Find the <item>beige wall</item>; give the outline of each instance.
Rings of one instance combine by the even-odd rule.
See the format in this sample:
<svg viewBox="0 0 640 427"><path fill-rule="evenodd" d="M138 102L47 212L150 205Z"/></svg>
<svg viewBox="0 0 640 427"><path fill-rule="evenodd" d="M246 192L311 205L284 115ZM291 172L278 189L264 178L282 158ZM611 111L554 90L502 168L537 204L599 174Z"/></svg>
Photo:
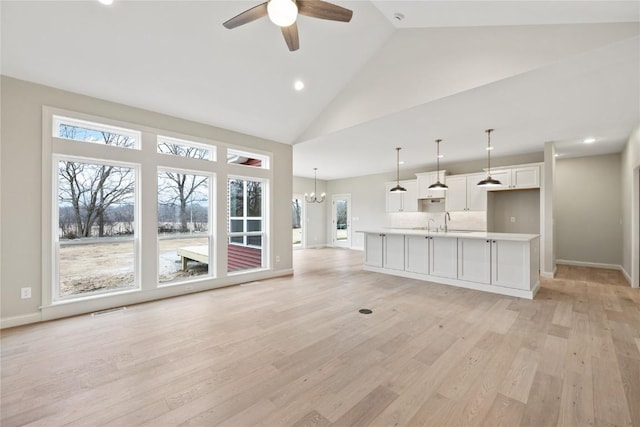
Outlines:
<svg viewBox="0 0 640 427"><path fill-rule="evenodd" d="M326 228L327 222L326 218L327 207L331 202L331 198L327 196L323 203L305 203L304 207L306 219L305 227L306 243L307 248L326 246ZM293 193L303 195L314 191L314 178L293 177ZM317 180L317 191L319 195L327 191L327 182L322 180Z"/></svg>
<svg viewBox="0 0 640 427"><path fill-rule="evenodd" d="M621 179L621 193L622 239L622 264L623 270L628 279L637 288L640 284L640 241L640 179L639 175L640 163L640 124L633 131L622 153L620 173Z"/></svg>
<svg viewBox="0 0 640 427"><path fill-rule="evenodd" d="M492 232L515 233L540 234L540 189L531 189L529 190L503 191L494 191L488 192L487 220L487 230ZM512 217L516 222L510 221Z"/></svg>
<svg viewBox="0 0 640 427"><path fill-rule="evenodd" d="M556 163L555 184L554 182L557 249L556 257L559 263L562 260L583 263L604 264L619 267L622 263L621 186L620 168L622 163L620 154L606 155L564 159L559 158Z"/></svg>
<svg viewBox="0 0 640 427"><path fill-rule="evenodd" d="M5 326L7 318L29 321L38 320L39 307L42 303L42 200L42 109L44 105L208 139L242 147L252 148L273 153L271 191L273 206L271 242L272 246L271 263L275 272L286 272L292 269L291 244L291 218L290 201L292 190L292 151L291 146L173 117L14 79L3 76L1 80L1 138L2 150L0 178L1 188L1 239L0 314ZM183 293L175 287L144 296L140 293L129 302L135 302ZM20 287L32 287L33 298L20 300ZM91 306L89 312L96 308L106 308L110 297L101 299L103 307ZM212 279L206 286L215 287L217 279ZM122 304L121 300L112 299L111 304ZM274 261L277 255L280 260L279 264ZM260 275L246 278L255 280Z"/></svg>

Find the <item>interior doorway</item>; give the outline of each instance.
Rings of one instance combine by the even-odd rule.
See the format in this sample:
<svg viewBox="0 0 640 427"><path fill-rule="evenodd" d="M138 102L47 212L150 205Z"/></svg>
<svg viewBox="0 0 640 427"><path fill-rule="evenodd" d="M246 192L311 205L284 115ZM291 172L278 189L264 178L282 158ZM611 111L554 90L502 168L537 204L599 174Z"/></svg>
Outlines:
<svg viewBox="0 0 640 427"><path fill-rule="evenodd" d="M306 248L306 234L305 230L306 220L305 203L304 196L300 194L294 194L292 198L292 244L294 249Z"/></svg>
<svg viewBox="0 0 640 427"><path fill-rule="evenodd" d="M351 247L351 217L350 213L351 205L351 194L338 194L332 196L332 240L333 246L349 248Z"/></svg>

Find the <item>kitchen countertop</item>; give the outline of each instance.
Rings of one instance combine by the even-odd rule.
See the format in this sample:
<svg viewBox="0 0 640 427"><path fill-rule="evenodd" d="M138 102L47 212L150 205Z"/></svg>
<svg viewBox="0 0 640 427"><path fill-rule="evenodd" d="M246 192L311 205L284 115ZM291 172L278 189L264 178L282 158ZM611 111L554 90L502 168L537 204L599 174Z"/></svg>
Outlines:
<svg viewBox="0 0 640 427"><path fill-rule="evenodd" d="M356 232L380 234L396 234L418 236L446 237L482 239L521 241L529 241L539 237L539 234L502 233L478 231L450 231L446 232L442 231L427 231L426 229L404 228L382 228L376 228L361 230L356 230Z"/></svg>

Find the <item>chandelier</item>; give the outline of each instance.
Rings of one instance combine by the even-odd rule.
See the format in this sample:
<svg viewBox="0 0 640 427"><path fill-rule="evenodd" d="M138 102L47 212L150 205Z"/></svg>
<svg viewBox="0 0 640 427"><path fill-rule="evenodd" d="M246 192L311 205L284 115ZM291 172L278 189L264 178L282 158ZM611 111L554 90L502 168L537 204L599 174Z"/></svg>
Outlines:
<svg viewBox="0 0 640 427"><path fill-rule="evenodd" d="M325 199L326 192L325 194L324 192L319 196L321 197L317 197L317 168L314 168L314 191L309 196L306 192L304 196L307 203L322 203Z"/></svg>

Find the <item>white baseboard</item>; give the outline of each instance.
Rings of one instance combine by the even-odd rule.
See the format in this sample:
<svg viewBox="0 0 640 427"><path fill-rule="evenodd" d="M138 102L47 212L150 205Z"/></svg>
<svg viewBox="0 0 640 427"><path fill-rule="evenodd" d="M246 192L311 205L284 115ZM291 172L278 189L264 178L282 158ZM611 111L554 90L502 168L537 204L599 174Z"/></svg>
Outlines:
<svg viewBox="0 0 640 427"><path fill-rule="evenodd" d="M293 268L277 270L264 270L233 275L222 278L202 280L151 289L97 297L92 297L44 306L40 307L40 312L5 318L0 319L0 329L78 315L122 306L126 306L199 292L212 290L218 288L236 285L279 277L293 275ZM186 285L191 286L190 290L186 291Z"/></svg>
<svg viewBox="0 0 640 427"><path fill-rule="evenodd" d="M626 270L622 267L619 269L621 270L623 275L629 284L633 287L632 279L630 274L628 274Z"/></svg>
<svg viewBox="0 0 640 427"><path fill-rule="evenodd" d="M588 262L568 260L557 259L556 262L557 264L574 266L578 266L599 268L624 271L621 265L602 263Z"/></svg>
<svg viewBox="0 0 640 427"><path fill-rule="evenodd" d="M540 276L547 279L554 279L557 271L557 265L554 265L554 267L553 272L546 272L540 271Z"/></svg>
<svg viewBox="0 0 640 427"><path fill-rule="evenodd" d="M0 329L10 328L27 324L41 322L41 313L32 313L24 315L17 316L7 317L0 319Z"/></svg>
<svg viewBox="0 0 640 427"><path fill-rule="evenodd" d="M323 244L318 244L316 245L307 245L305 249L319 249L327 247L327 245Z"/></svg>

